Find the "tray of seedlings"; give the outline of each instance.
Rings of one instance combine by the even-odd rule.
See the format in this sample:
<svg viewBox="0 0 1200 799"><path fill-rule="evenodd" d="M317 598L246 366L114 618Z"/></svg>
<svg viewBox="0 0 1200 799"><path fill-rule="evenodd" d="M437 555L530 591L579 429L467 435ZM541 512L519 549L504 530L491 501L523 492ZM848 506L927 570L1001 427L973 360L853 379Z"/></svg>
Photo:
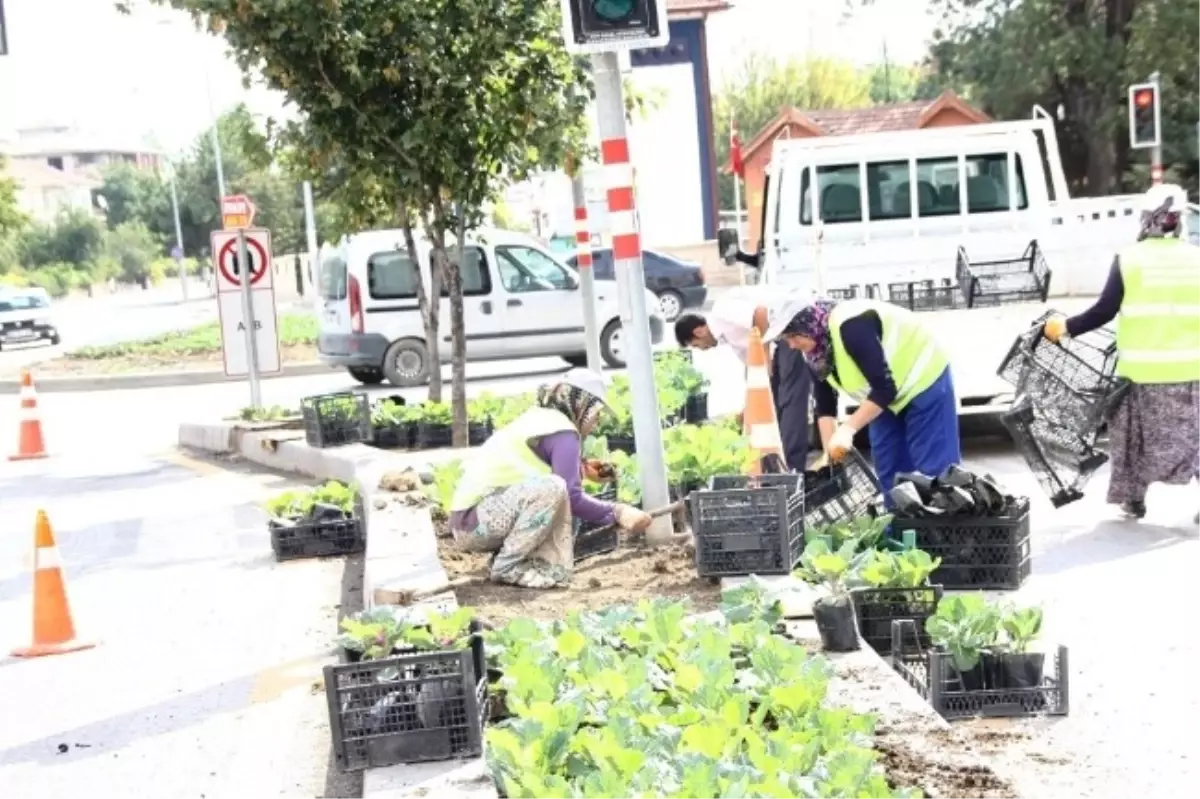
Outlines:
<svg viewBox="0 0 1200 799"><path fill-rule="evenodd" d="M285 491L268 500L265 506L268 516L268 527L272 548L278 561L306 558L354 554L365 550L365 521L361 494L356 484L347 485L338 481L330 481L320 487Z"/></svg>
<svg viewBox="0 0 1200 799"><path fill-rule="evenodd" d="M341 392L306 397L301 400L301 411L307 443L314 448L325 448L370 441L372 428L370 400L364 392Z"/></svg>

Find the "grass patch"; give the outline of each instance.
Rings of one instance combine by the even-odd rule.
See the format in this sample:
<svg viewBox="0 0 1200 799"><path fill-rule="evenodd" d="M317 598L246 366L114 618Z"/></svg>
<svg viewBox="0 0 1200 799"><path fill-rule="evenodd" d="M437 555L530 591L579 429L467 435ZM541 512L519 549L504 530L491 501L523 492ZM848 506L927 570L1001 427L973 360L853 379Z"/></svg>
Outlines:
<svg viewBox="0 0 1200 799"><path fill-rule="evenodd" d="M192 328L169 332L148 338L105 345L86 346L73 351L69 354L73 359L100 360L132 356L176 357L180 356L213 354L221 351L221 330L218 322L211 322ZM317 319L310 314L281 314L278 318L278 329L281 346L312 345L316 343L318 332Z"/></svg>

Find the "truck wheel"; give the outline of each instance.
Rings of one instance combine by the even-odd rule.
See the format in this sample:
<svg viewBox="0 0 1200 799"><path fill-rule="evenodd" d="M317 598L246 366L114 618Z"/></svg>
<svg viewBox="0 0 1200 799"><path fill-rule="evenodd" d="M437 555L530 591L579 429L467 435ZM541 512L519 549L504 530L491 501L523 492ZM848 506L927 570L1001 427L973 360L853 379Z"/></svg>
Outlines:
<svg viewBox="0 0 1200 799"><path fill-rule="evenodd" d="M429 360L427 351L423 342L412 339L404 339L392 343L385 353L382 366L383 374L390 383L398 387L407 388L425 385L429 379Z"/></svg>
<svg viewBox="0 0 1200 799"><path fill-rule="evenodd" d="M605 363L611 368L624 368L626 364L624 353L626 345L626 337L619 319L614 319L607 324L603 330L600 339L600 345L601 355Z"/></svg>
<svg viewBox="0 0 1200 799"><path fill-rule="evenodd" d="M370 367L348 367L348 372L352 378L365 385L377 385L383 382L385 376L381 368Z"/></svg>

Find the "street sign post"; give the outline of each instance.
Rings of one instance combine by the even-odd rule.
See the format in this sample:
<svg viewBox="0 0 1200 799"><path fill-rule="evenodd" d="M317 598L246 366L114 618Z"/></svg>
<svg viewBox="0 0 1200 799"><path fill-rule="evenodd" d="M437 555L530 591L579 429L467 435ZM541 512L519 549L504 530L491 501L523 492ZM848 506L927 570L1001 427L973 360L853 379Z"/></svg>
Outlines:
<svg viewBox="0 0 1200 799"><path fill-rule="evenodd" d="M592 53L600 150L605 182L621 323L628 336L627 367L631 385L634 432L640 465L643 505L650 508L669 504L659 411L655 386L642 257L634 187L634 173L627 136L619 51L663 46L669 39L665 0L563 0L563 37L569 53ZM646 535L652 543L664 543L672 537L672 527L670 518L655 519Z"/></svg>
<svg viewBox="0 0 1200 799"><path fill-rule="evenodd" d="M247 376L250 384L252 407L261 407L260 375L281 371L271 252L270 232L265 229L242 229L231 231L214 231L211 236L212 266L216 278L225 371L228 376Z"/></svg>
<svg viewBox="0 0 1200 799"><path fill-rule="evenodd" d="M231 230L246 229L252 226L256 208L248 197L244 195L233 195L222 198L221 205L222 221L224 230Z"/></svg>

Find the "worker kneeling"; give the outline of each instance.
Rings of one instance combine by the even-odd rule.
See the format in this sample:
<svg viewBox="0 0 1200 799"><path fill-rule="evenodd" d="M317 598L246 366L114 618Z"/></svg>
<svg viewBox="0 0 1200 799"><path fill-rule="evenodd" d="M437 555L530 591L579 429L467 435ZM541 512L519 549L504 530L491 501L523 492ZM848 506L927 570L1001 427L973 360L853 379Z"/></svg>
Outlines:
<svg viewBox="0 0 1200 799"><path fill-rule="evenodd" d="M588 369L572 369L554 383L540 387L535 405L494 435L470 458L451 501L449 525L457 545L470 552L497 552L491 567L492 581L533 588L561 587L570 582L574 563L573 518L596 524L616 524L629 531L643 531L652 523L650 515L632 506L595 500L582 491L582 440L595 428L602 413L608 412L603 377Z"/></svg>
<svg viewBox="0 0 1200 799"><path fill-rule="evenodd" d="M961 460L956 401L948 358L913 312L889 304L871 301L837 301L817 297L780 310L764 338L768 341L781 338L788 346L803 353L815 376L814 393L818 428L826 456L835 463L845 458L853 446L854 435L867 425L874 463L888 504L897 473L916 471L934 477ZM842 425L837 425L837 388L859 403L856 411Z"/></svg>

